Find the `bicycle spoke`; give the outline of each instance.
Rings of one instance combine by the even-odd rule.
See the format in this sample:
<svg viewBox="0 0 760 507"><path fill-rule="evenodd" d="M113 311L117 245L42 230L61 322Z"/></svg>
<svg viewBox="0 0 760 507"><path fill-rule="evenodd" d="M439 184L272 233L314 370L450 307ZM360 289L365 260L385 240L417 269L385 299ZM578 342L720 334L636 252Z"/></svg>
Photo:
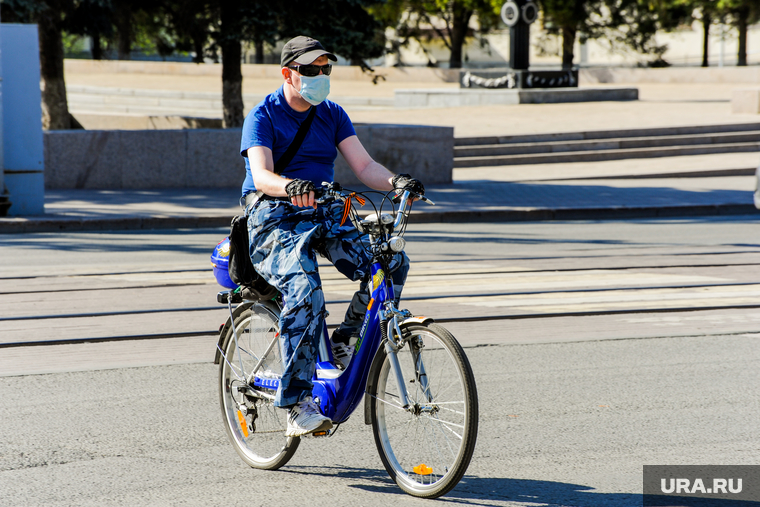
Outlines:
<svg viewBox="0 0 760 507"><path fill-rule="evenodd" d="M294 453L300 440L285 437L287 412L271 405L275 393L262 389L250 390L254 375L265 371L268 377L276 378L282 374L282 361L279 348L272 348L275 339L270 331L278 320L269 303L252 305L236 312L222 352L224 357L220 369L220 386L223 412L228 435L236 451L245 462L253 467L265 469L276 469L284 465ZM244 394L237 389L240 385L248 387ZM233 330L238 331L236 339Z"/></svg>
<svg viewBox="0 0 760 507"><path fill-rule="evenodd" d="M455 435L461 440L464 437L452 429L450 428L448 424L443 421L438 421L442 423L442 427L446 429ZM464 428L464 426L458 425L453 425L455 426L459 426L460 428Z"/></svg>
<svg viewBox="0 0 760 507"><path fill-rule="evenodd" d="M436 406L439 406L440 410L459 415L463 416L466 414L463 412L459 411L447 408L448 407L440 407L441 404L440 403L436 403Z"/></svg>
<svg viewBox="0 0 760 507"><path fill-rule="evenodd" d="M237 378L239 381L246 382L246 379L238 374L236 370L240 369L236 367L229 361L228 360L226 354L225 355L223 351L221 355L221 356L229 367L230 369ZM244 372L241 371L241 372L244 376Z"/></svg>
<svg viewBox="0 0 760 507"><path fill-rule="evenodd" d="M372 395L373 398L385 404L401 410L402 411L406 411L403 407L403 406L385 400L376 396ZM399 397L395 396L393 396L397 398Z"/></svg>
<svg viewBox="0 0 760 507"><path fill-rule="evenodd" d="M441 454L441 452L439 444L434 439L429 436L427 437L438 455L441 465L445 465L446 461ZM432 432L436 431L432 428L430 428Z"/></svg>
<svg viewBox="0 0 760 507"><path fill-rule="evenodd" d="M442 436L446 442L446 443L453 458L457 458L456 457L457 452L452 449L452 446L455 445L458 447L458 442L457 444L452 443L452 441L449 435L442 431L445 427L445 429L450 429L445 426L441 427L442 426L437 426L437 429L442 432L441 433ZM459 436L458 434L454 433L455 435ZM461 436L460 439L461 441Z"/></svg>
<svg viewBox="0 0 760 507"><path fill-rule="evenodd" d="M426 414L422 414L427 418L432 421L438 422L445 425L459 428L464 429L465 427L464 425L458 424L441 419L433 417L432 415Z"/></svg>

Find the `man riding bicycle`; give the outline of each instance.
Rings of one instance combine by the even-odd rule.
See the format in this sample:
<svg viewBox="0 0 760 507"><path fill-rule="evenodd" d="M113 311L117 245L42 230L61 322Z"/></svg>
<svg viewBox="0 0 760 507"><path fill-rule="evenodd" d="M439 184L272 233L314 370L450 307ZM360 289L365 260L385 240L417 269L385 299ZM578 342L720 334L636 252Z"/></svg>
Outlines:
<svg viewBox="0 0 760 507"><path fill-rule="evenodd" d="M335 159L339 150L354 173L366 185L379 191L408 190L421 194L425 191L421 182L405 174L395 175L371 158L357 137L352 124L342 107L328 100L331 66L328 60L337 61L317 40L299 35L286 43L281 54L283 85L257 105L247 116L243 125L241 152L246 162L246 177L242 188L248 222L251 260L257 272L283 294L283 305L279 325L281 332L280 340L285 368L274 401L275 406L289 409L287 436L299 436L332 428L332 422L321 413L311 397L313 377L318 357L318 346L326 310L317 264L316 252L330 260L341 273L353 281L361 280L360 288L354 295L343 322L331 337L331 345L339 367L344 367L352 355L351 340L357 335L369 301L367 286L370 260L359 233L349 221L342 225L343 203L335 202L318 207L315 201L316 186L325 181L333 181ZM390 269L397 301L409 268L409 260L403 252L394 256Z"/></svg>

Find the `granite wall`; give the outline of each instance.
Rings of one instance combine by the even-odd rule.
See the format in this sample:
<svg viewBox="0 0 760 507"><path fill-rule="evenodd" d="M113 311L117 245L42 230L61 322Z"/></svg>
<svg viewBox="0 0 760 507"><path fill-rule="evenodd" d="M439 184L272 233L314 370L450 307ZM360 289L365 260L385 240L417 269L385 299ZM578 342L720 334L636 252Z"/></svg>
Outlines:
<svg viewBox="0 0 760 507"><path fill-rule="evenodd" d="M98 131L49 131L44 134L45 162L45 187L51 189L122 189L240 187L245 174L244 162L239 153L241 130L237 129L190 129L184 130ZM406 125L356 124L355 128L358 136L371 156L394 172L411 174L427 183L451 183L452 177L454 144L453 127L439 127ZM335 180L345 185L351 185L359 182L339 154L335 169Z"/></svg>

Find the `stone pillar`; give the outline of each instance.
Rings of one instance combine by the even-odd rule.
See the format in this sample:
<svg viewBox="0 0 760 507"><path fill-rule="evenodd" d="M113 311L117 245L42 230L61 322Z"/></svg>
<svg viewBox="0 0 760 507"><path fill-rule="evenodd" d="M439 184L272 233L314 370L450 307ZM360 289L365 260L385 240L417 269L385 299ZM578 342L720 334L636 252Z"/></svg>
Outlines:
<svg viewBox="0 0 760 507"><path fill-rule="evenodd" d="M6 216L10 203L4 181L3 147L3 143L0 141L0 217ZM2 54L1 47L0 49L0 140L3 140L2 131ZM2 36L2 24L0 24L0 39Z"/></svg>
<svg viewBox="0 0 760 507"><path fill-rule="evenodd" d="M44 167L39 52L37 25L15 24L3 24L0 33L0 53L2 60L2 136L4 167L4 184L8 191L11 204L7 214L13 216L44 215Z"/></svg>
<svg viewBox="0 0 760 507"><path fill-rule="evenodd" d="M745 89L736 89L732 91L732 98L731 102L732 106L732 112L736 114L760 114L760 88L749 88Z"/></svg>

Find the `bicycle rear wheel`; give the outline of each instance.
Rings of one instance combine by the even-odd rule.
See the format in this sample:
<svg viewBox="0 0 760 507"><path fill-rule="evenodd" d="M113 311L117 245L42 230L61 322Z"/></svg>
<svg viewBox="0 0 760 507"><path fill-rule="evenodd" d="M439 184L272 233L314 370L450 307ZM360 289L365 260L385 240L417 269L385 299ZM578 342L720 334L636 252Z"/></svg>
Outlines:
<svg viewBox="0 0 760 507"><path fill-rule="evenodd" d="M260 303L255 303L238 314L229 329L223 349L224 355L220 363L219 387L220 391L220 404L227 433L237 453L251 467L274 470L286 464L295 452L300 442L299 438L289 438L284 435L287 425L287 411L273 406L273 398L277 388L274 382L281 377L283 368L276 308ZM253 372L259 361L261 365Z"/></svg>
<svg viewBox="0 0 760 507"><path fill-rule="evenodd" d="M406 346L397 353L412 409L406 410L401 406L398 386L384 347L378 351L382 365L370 380L370 411L375 441L385 468L396 483L410 495L427 498L436 498L450 491L463 476L470 462L476 444L478 421L478 400L473 372L464 352L454 337L443 327L431 323L406 325L402 332L410 334Z"/></svg>

